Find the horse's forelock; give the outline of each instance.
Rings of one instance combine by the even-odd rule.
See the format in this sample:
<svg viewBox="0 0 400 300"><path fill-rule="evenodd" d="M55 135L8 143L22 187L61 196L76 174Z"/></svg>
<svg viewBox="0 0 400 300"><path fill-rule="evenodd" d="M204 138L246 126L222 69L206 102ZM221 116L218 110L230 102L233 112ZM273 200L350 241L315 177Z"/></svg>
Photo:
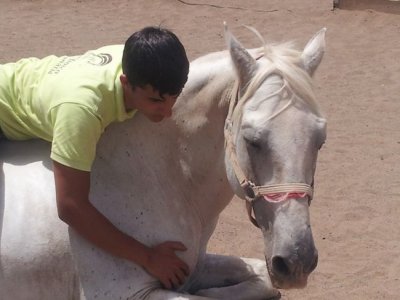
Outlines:
<svg viewBox="0 0 400 300"><path fill-rule="evenodd" d="M281 76L287 82L289 90L300 97L295 97L296 101L304 101L317 116L322 117L313 89L312 80L310 76L304 69L302 65L301 55L301 51L297 50L293 41L280 44L273 44L265 45L259 48L248 50L253 57L262 57L259 59L267 59L269 63L259 63L260 66L250 82L245 88L245 93L235 109L234 117L240 117L242 111L241 107L255 92L267 77L275 73ZM227 90L232 88L232 84L228 83L235 77L227 76L230 66L228 58L230 54L226 51L220 51L206 55L195 60L192 64L191 71L196 79L196 85L202 82L209 86L207 89L201 89L200 95L202 99L208 99L209 105L203 107L199 110L199 104L195 104L196 108L196 116L206 114L211 104L219 99L225 102L227 98L220 99L221 91ZM197 117L187 123L196 124ZM220 91L212 97L213 91Z"/></svg>
<svg viewBox="0 0 400 300"><path fill-rule="evenodd" d="M263 51L263 57L270 62L264 66L260 68L249 85L246 94L251 95L258 89L260 84L270 75L276 73L282 76L283 79L288 83L288 87L294 94L298 95L297 100L302 100L307 103L316 115L321 116L321 113L313 89L312 79L311 77L302 66L301 54L302 52L296 49L293 42L288 42L280 44L265 45L261 48L256 49L254 53L259 53Z"/></svg>

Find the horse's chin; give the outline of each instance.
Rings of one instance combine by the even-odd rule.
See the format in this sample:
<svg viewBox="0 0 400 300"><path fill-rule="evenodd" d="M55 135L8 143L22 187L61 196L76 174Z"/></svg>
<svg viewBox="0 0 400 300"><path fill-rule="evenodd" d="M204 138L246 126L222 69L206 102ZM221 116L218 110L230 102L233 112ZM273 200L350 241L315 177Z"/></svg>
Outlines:
<svg viewBox="0 0 400 300"><path fill-rule="evenodd" d="M282 280L274 277L273 275L270 275L271 279L271 282L274 288L281 289L301 289L307 287L308 277L304 276L303 278L289 279Z"/></svg>

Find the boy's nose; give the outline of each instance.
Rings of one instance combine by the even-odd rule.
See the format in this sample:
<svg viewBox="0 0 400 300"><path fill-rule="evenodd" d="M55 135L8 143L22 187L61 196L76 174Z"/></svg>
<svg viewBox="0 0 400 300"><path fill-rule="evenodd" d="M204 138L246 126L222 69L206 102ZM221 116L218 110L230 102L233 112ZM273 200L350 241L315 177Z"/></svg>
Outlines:
<svg viewBox="0 0 400 300"><path fill-rule="evenodd" d="M172 116L172 107L169 107L165 109L164 112L164 117L168 118Z"/></svg>
<svg viewBox="0 0 400 300"><path fill-rule="evenodd" d="M175 103L175 99L171 97L171 98L166 101L164 109L164 117L168 118L172 116L172 108Z"/></svg>

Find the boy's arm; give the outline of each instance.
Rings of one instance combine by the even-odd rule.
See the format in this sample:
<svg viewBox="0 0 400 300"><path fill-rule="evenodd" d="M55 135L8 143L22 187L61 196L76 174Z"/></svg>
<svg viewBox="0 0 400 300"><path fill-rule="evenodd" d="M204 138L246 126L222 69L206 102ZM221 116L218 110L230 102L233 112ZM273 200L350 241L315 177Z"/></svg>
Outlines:
<svg viewBox="0 0 400 300"><path fill-rule="evenodd" d="M68 167L53 160L58 214L61 219L75 230L86 239L98 247L115 256L129 260L141 266L148 272L160 280L164 287L169 289L178 286L184 282L186 276L189 272L188 266L176 256L175 251L182 251L186 250L185 246L179 242L166 242L154 247L148 247L117 229L114 225L91 204L88 199L90 187L90 172L83 171Z"/></svg>

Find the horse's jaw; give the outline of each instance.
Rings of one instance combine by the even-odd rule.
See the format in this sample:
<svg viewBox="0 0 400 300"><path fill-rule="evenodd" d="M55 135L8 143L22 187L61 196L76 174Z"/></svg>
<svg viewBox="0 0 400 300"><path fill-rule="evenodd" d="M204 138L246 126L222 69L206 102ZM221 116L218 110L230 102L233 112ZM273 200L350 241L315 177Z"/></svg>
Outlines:
<svg viewBox="0 0 400 300"><path fill-rule="evenodd" d="M279 203L266 203L263 199L254 203L255 216L264 236L265 252L265 258L271 281L274 287L282 289L304 288L307 284L308 277L312 271L316 268L318 260L318 253L315 247L310 225L307 199L292 199Z"/></svg>

